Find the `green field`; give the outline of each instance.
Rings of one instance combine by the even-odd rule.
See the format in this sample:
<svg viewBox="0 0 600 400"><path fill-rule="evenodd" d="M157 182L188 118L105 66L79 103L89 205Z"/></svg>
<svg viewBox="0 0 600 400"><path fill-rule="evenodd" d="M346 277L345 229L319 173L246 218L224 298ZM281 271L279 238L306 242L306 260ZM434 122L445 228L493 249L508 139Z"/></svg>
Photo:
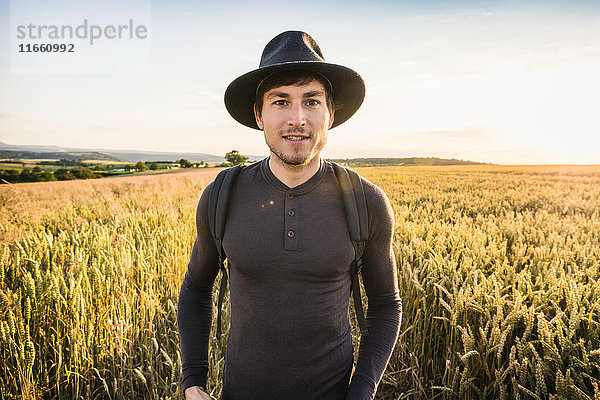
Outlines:
<svg viewBox="0 0 600 400"><path fill-rule="evenodd" d="M449 166L364 168L356 170L381 187L389 196L395 212L395 249L404 314L399 339L378 391L377 399L600 399L600 166ZM194 238L194 213L199 195L219 169L198 169L172 174L130 176L100 180L0 185L0 390L4 399L73 398L183 399L178 383L180 372L176 318L177 297ZM220 342L211 342L209 390L215 398L219 394L226 334Z"/></svg>
<svg viewBox="0 0 600 400"><path fill-rule="evenodd" d="M60 165L54 165L42 164L42 162L55 162L60 160L54 159L5 159L0 161L0 169L15 169L22 170L23 168L27 168L31 169L37 166L45 170L54 170L67 167ZM103 160L81 160L82 163L87 166L102 165L116 165L116 168L126 165L128 163Z"/></svg>

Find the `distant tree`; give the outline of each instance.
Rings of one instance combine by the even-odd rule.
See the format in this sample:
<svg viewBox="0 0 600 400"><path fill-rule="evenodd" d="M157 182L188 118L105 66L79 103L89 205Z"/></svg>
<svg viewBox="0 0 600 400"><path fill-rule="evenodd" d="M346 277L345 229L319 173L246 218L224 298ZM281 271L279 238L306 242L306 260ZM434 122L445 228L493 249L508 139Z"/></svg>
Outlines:
<svg viewBox="0 0 600 400"><path fill-rule="evenodd" d="M93 171L105 171L105 168L104 167L100 165L96 165L95 167L94 165Z"/></svg>
<svg viewBox="0 0 600 400"><path fill-rule="evenodd" d="M227 153L226 152L225 159L232 165L237 165L246 162L248 159L248 157L242 156L237 150L233 150Z"/></svg>
<svg viewBox="0 0 600 400"><path fill-rule="evenodd" d="M38 181L46 181L44 182L51 181L56 181L57 179L52 172L44 171L38 175Z"/></svg>
<svg viewBox="0 0 600 400"><path fill-rule="evenodd" d="M34 167L31 171L27 168L20 171L16 170L10 170L6 171L0 170L0 183L10 183L29 182L52 181L56 181L57 179L52 172L44 171L38 167Z"/></svg>
<svg viewBox="0 0 600 400"><path fill-rule="evenodd" d="M69 180L75 179L75 178L68 169L61 168L53 172L56 179L60 181Z"/></svg>
<svg viewBox="0 0 600 400"><path fill-rule="evenodd" d="M80 167L71 170L71 173L78 179L89 179L100 178L101 176L86 168Z"/></svg>
<svg viewBox="0 0 600 400"><path fill-rule="evenodd" d="M4 183L6 182L11 183L15 183L20 182L20 176L19 171L12 169L11 170L1 171L0 172L0 183Z"/></svg>
<svg viewBox="0 0 600 400"><path fill-rule="evenodd" d="M159 168L158 164L156 163L152 163L150 166L150 170L158 170Z"/></svg>
<svg viewBox="0 0 600 400"><path fill-rule="evenodd" d="M24 168L21 172L19 178L19 182L34 182L35 180L35 176L28 168Z"/></svg>
<svg viewBox="0 0 600 400"><path fill-rule="evenodd" d="M145 163L141 161L138 161L135 166L135 170L141 172L147 170L147 167Z"/></svg>
<svg viewBox="0 0 600 400"><path fill-rule="evenodd" d="M130 171L135 169L135 166L131 164L127 164L122 168L126 171Z"/></svg>
<svg viewBox="0 0 600 400"><path fill-rule="evenodd" d="M179 163L181 168L188 168L192 167L192 163L191 162L187 160L182 158L177 162Z"/></svg>

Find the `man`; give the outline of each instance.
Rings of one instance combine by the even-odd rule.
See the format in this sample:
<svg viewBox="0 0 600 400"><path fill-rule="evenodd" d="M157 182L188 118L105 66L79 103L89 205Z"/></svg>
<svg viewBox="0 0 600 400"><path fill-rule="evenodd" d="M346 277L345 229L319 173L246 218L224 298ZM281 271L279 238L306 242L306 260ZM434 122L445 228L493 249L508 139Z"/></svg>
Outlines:
<svg viewBox="0 0 600 400"><path fill-rule="evenodd" d="M361 338L356 368L353 374L353 348L348 310L351 287L354 250L349 234L340 189L331 164L319 158L329 130L350 118L361 105L364 97L364 82L356 72L346 67L326 63L316 42L306 32L288 31L277 36L265 47L259 68L241 76L231 83L225 94L226 108L239 123L263 131L271 156L241 169L230 194L223 244L229 265L231 318L221 396L223 400L293 399L312 400L372 399L396 342L401 318L401 302L398 294L395 259L392 249L393 215L390 203L381 189L362 177L369 217L369 238L364 251L362 277L368 299L367 322L370 335ZM187 399L210 399L205 390L208 365L208 345L212 314L212 286L217 273L217 251L208 224L208 200L212 183L206 187L199 201L196 218L197 236L179 298L178 320L183 366L183 385Z"/></svg>

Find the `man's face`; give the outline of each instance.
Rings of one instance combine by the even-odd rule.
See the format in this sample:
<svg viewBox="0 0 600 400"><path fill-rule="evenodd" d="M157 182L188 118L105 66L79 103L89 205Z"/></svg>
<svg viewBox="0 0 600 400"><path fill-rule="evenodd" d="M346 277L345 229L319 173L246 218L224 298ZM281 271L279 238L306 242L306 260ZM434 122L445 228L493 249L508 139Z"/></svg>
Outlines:
<svg viewBox="0 0 600 400"><path fill-rule="evenodd" d="M273 155L286 164L298 166L309 164L312 160L317 159L327 140L327 132L333 123L334 113L327 108L325 89L319 81L313 81L301 86L292 85L288 86L280 86L269 90L264 94L263 101L262 115L259 115L255 108L255 115L258 126L264 131L265 140Z"/></svg>

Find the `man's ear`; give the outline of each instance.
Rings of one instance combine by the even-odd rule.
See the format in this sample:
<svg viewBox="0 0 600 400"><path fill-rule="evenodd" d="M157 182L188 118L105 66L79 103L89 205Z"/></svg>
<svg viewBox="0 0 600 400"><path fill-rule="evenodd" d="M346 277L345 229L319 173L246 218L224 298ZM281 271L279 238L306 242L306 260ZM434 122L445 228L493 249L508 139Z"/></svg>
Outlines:
<svg viewBox="0 0 600 400"><path fill-rule="evenodd" d="M256 102L254 105L254 113L256 122L258 126L262 131L264 127L261 116L257 109Z"/></svg>
<svg viewBox="0 0 600 400"><path fill-rule="evenodd" d="M328 129L330 129L334 121L334 117L335 111L334 109L330 111L330 113Z"/></svg>

